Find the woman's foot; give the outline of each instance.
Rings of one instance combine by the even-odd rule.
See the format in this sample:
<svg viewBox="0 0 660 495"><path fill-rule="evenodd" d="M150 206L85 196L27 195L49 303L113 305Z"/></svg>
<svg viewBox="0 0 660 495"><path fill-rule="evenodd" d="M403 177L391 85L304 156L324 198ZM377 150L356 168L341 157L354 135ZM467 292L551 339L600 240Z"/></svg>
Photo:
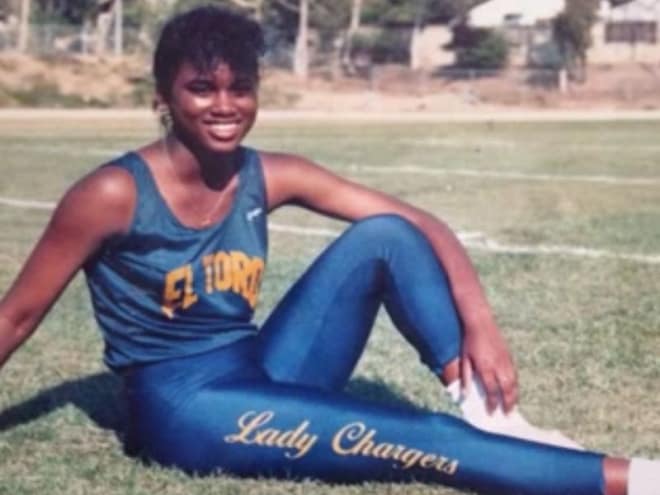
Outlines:
<svg viewBox="0 0 660 495"><path fill-rule="evenodd" d="M508 436L530 441L576 450L585 450L582 446L557 430L547 430L531 425L515 407L510 413L504 413L500 407L492 413L488 412L485 393L482 385L479 380L473 378L472 382L467 389L467 393L462 393L460 381L455 381L447 386L447 390L453 401L462 411L463 419L476 428L492 433Z"/></svg>
<svg viewBox="0 0 660 495"><path fill-rule="evenodd" d="M660 461L656 460L654 461L638 458L634 458L630 463L628 475L628 484L627 495L660 495Z"/></svg>

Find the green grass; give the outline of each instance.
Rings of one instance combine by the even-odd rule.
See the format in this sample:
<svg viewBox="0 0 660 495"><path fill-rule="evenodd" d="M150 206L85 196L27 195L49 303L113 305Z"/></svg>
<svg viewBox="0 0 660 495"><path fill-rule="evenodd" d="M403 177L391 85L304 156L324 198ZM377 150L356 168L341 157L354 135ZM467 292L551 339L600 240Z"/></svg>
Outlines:
<svg viewBox="0 0 660 495"><path fill-rule="evenodd" d="M609 122L605 123L466 124L402 125L297 123L258 125L248 142L254 146L302 153L367 185L380 188L437 214L459 231L478 231L504 244L566 244L606 250L617 253L660 254L660 187L653 185L607 184L566 180L544 181L461 175L452 172L469 170L531 174L660 178L660 123ZM522 388L522 408L531 419L545 427L560 428L592 449L624 455L660 456L660 264L544 254L520 255L474 250L472 254L518 364ZM176 471L144 466L124 456L115 433L123 415L117 382L101 365L102 344L93 319L82 278L76 278L34 336L0 372L0 494L269 494L458 493L453 490L416 484L411 486L372 483L361 486L333 486L310 481L300 483L235 479L225 476L193 480ZM55 201L74 180L123 149L134 147L158 134L153 123L137 120L0 120L0 196ZM385 317L381 317L350 387L351 392L388 402L395 396L435 411L448 408L437 381L421 366ZM279 233L271 233L271 260L257 316L262 320L287 287L327 241ZM0 292L7 288L48 219L48 212L0 206ZM300 226L341 228L340 224L300 210L286 209L276 213L272 221ZM380 167L418 166L446 170L444 175L389 174L355 170L354 166Z"/></svg>

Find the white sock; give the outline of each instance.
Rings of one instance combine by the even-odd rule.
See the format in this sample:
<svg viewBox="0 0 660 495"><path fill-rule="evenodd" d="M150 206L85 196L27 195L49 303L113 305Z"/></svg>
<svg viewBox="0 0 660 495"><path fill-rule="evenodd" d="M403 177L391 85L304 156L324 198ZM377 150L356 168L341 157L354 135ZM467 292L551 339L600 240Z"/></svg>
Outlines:
<svg viewBox="0 0 660 495"><path fill-rule="evenodd" d="M506 414L499 406L491 415L488 411L485 391L480 381L474 375L469 385L467 394L463 396L460 381L453 381L446 389L454 403L460 407L464 420L476 428L489 432L576 450L584 450L583 447L558 431L546 430L531 425L522 415L517 408Z"/></svg>
<svg viewBox="0 0 660 495"><path fill-rule="evenodd" d="M637 458L631 459L628 481L628 495L660 495L660 461L654 461Z"/></svg>

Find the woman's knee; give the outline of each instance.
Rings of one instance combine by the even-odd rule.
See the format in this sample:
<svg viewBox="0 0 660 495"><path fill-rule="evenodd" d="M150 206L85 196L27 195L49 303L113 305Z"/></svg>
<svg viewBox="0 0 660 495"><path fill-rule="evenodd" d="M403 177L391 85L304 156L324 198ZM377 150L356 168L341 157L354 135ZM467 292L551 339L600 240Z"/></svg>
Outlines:
<svg viewBox="0 0 660 495"><path fill-rule="evenodd" d="M402 216L395 214L379 214L360 220L352 225L346 235L356 238L370 246L379 245L391 246L402 245L408 245L412 242L414 243L424 240L423 234L414 224Z"/></svg>

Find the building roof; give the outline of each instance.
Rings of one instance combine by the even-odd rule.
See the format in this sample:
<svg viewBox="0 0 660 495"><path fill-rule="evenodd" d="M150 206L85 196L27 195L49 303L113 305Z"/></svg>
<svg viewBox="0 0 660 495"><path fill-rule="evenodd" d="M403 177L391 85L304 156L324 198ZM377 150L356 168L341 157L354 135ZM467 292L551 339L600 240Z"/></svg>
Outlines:
<svg viewBox="0 0 660 495"><path fill-rule="evenodd" d="M626 3L616 6L608 8L605 3L601 11L601 16L608 21L620 22L623 21L660 21L660 0L633 0Z"/></svg>
<svg viewBox="0 0 660 495"><path fill-rule="evenodd" d="M564 10L565 4L565 0L492 0L482 4L470 10L469 15L469 24L476 27L492 28L508 24L519 25L534 25L537 21L542 20L551 19Z"/></svg>

